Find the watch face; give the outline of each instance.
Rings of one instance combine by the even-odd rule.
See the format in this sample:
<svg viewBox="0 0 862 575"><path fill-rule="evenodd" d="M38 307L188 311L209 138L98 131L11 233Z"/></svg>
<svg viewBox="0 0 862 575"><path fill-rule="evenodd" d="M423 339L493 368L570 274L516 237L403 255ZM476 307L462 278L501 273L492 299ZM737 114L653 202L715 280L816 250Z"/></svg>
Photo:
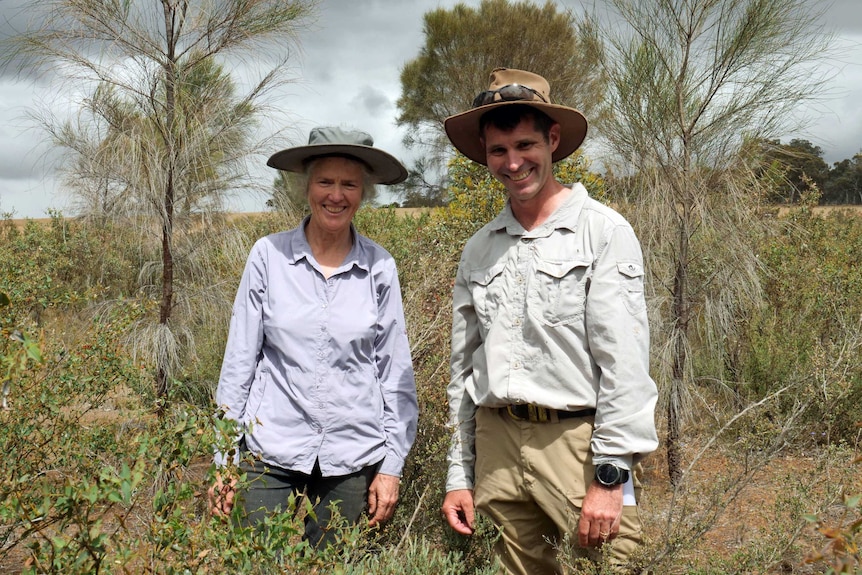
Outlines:
<svg viewBox="0 0 862 575"><path fill-rule="evenodd" d="M622 470L614 465L610 464L601 464L596 469L596 477L598 481L604 485L609 486L616 485L623 482L621 480Z"/></svg>

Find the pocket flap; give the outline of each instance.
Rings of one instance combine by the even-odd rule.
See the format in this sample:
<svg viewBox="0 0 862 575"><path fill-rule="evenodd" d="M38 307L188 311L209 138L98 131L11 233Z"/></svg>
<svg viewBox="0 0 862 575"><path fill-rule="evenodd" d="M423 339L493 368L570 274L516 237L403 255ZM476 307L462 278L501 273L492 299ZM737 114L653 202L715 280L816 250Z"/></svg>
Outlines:
<svg viewBox="0 0 862 575"><path fill-rule="evenodd" d="M644 275L644 269L642 264L635 262L618 262L617 266L619 273L626 276L630 278L636 278Z"/></svg>
<svg viewBox="0 0 862 575"><path fill-rule="evenodd" d="M536 263L536 269L541 272L555 278L563 278L573 270L580 267L587 267L591 265L589 261L579 260L553 261L539 259Z"/></svg>
<svg viewBox="0 0 862 575"><path fill-rule="evenodd" d="M494 278L501 274L506 264L505 260L504 262L499 262L490 267L486 268L471 270L469 274L469 282L483 286L489 285Z"/></svg>

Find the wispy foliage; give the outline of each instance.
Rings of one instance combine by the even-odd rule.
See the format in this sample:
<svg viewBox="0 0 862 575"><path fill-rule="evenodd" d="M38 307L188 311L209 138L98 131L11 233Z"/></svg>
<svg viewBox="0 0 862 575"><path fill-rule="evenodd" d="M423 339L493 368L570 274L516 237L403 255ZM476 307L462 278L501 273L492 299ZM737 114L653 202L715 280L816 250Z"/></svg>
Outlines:
<svg viewBox="0 0 862 575"><path fill-rule="evenodd" d="M64 181L78 200L80 212L103 222L113 218L140 227L142 242L156 245L158 258L144 267L159 269L157 327L137 330L138 350L150 350L155 367L156 408L162 413L170 384L189 346L180 346L182 327L173 325L176 295L185 289L183 268L203 270L195 242L216 238L194 232L194 226L210 222L223 205L229 193L252 185L244 162L261 147L252 138L265 94L286 81L297 32L312 12L315 0L165 0L147 3L104 0L51 0L31 3L32 26L8 42L4 60L21 71L54 72L81 96L72 120L59 117L49 109L39 119L56 146L65 150ZM230 66L240 61L261 75L240 95Z"/></svg>
<svg viewBox="0 0 862 575"><path fill-rule="evenodd" d="M816 66L825 59L832 38L819 23L817 8L804 0L610 0L618 26L599 26L597 21L583 30L593 51L599 55L607 81L607 118L602 135L610 155L608 162L620 177L616 187L635 200L628 212L641 238L650 274L655 347L655 364L667 417L668 462L674 484L681 480L682 461L678 449L694 372L690 359L694 337L712 345L719 366L724 343L739 323L733 320L761 302L755 244L764 229L757 217L757 205L766 191L752 169L750 139L769 139L792 125L794 109L821 91L824 71Z"/></svg>

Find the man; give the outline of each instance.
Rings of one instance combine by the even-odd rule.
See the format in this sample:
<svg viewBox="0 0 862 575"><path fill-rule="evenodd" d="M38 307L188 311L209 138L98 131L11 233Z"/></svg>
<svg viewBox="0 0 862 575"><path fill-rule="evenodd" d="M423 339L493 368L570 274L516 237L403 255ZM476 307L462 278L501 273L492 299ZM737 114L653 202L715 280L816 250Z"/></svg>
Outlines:
<svg viewBox="0 0 862 575"><path fill-rule="evenodd" d="M560 573L555 547L569 534L574 555L598 562L606 551L617 565L624 565L642 538L636 502L636 464L658 446L653 413L658 392L648 372L649 335L643 289L643 266L640 245L630 225L615 211L589 198L582 184L565 186L552 175L553 163L571 155L583 142L588 124L579 111L550 103L548 81L534 73L510 69L492 71L490 89L477 95L471 110L445 119L445 129L454 146L470 159L486 166L508 191L508 201L501 213L466 242L454 286L451 373L449 388L450 424L454 430L443 513L455 532L472 534L475 509L489 517L503 531L495 549L507 573L531 575Z"/></svg>

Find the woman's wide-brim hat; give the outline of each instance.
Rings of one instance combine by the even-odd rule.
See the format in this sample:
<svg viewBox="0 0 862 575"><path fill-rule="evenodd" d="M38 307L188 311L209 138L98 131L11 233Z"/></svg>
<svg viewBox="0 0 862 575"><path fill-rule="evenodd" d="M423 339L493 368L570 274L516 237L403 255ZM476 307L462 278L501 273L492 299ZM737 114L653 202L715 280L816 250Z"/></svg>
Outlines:
<svg viewBox="0 0 862 575"><path fill-rule="evenodd" d="M569 156L582 144L587 132L587 119L576 109L551 103L549 95L550 87L546 79L532 72L506 68L497 68L490 75L489 90L478 95L472 109L446 118L444 124L447 135L454 146L464 155L475 162L486 165L486 151L481 141L480 124L480 117L489 111L499 107L518 104L531 106L542 111L560 126L560 142L551 159L556 162Z"/></svg>
<svg viewBox="0 0 862 575"><path fill-rule="evenodd" d="M373 147L373 138L365 132L334 127L317 127L310 131L308 145L289 148L273 154L267 161L267 165L280 170L303 173L308 163L317 158L335 156L354 158L366 165L372 182L388 185L404 182L408 175L407 169L395 157L380 149Z"/></svg>

